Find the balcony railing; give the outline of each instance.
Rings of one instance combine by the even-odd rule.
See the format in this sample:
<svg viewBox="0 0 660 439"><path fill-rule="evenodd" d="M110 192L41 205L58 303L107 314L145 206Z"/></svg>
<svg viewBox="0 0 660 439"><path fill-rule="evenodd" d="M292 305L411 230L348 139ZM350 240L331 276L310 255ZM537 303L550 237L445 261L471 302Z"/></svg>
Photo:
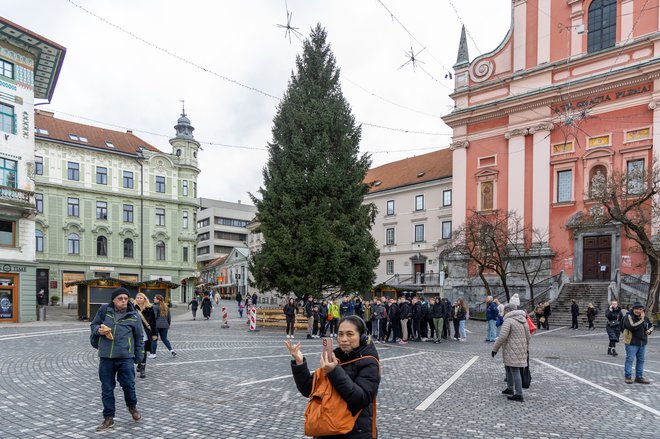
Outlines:
<svg viewBox="0 0 660 439"><path fill-rule="evenodd" d="M34 206L33 196L33 192L6 186L0 186L0 202L8 202L14 204L25 206Z"/></svg>
<svg viewBox="0 0 660 439"><path fill-rule="evenodd" d="M395 274L385 282L388 284L391 285L440 285L440 277L439 273L428 273L418 273L412 274L408 273L404 274Z"/></svg>

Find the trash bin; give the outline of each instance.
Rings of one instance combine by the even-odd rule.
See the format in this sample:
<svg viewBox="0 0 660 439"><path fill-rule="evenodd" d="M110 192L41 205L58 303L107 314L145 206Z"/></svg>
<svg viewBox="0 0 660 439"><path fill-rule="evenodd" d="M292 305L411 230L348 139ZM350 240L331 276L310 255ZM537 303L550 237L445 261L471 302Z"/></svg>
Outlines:
<svg viewBox="0 0 660 439"><path fill-rule="evenodd" d="M45 321L46 319L46 307L42 305L38 308L37 320L41 321Z"/></svg>

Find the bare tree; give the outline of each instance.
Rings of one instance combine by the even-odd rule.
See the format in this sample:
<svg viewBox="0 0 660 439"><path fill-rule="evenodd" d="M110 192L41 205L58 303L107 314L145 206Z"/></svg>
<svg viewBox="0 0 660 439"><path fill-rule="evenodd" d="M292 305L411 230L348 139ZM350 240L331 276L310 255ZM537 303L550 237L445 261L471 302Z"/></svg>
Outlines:
<svg viewBox="0 0 660 439"><path fill-rule="evenodd" d="M453 232L450 252L465 256L474 264L478 275L483 282L487 295L491 295L491 289L484 272L488 269L493 271L499 277L508 301L510 297L507 280L509 265L510 261L508 257L508 222L509 214L499 210L484 212L469 210L465 223L460 226Z"/></svg>
<svg viewBox="0 0 660 439"><path fill-rule="evenodd" d="M596 207L586 210L582 214L577 224L584 226L596 226L611 223L618 223L622 225L625 236L636 244L646 256L651 269L650 278L650 286L646 302L646 308L654 313L658 313L658 298L660 290L660 248L653 241L652 236L653 218L660 218L660 168L655 159L650 167L644 167L642 161L629 162L626 172L614 172L608 177L600 175L593 177L587 197L598 203ZM660 227L655 233L660 234Z"/></svg>

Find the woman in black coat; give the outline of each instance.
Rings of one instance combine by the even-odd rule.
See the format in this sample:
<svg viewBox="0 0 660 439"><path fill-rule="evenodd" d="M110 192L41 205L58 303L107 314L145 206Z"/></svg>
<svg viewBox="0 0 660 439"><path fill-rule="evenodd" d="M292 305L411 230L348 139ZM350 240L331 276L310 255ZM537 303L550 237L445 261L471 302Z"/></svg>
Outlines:
<svg viewBox="0 0 660 439"><path fill-rule="evenodd" d="M295 325L295 321L296 315L298 311L298 308L296 304L295 299L290 298L286 305L282 308L286 318L286 334L287 338L294 338Z"/></svg>
<svg viewBox="0 0 660 439"><path fill-rule="evenodd" d="M327 299L323 299L321 305L319 306L318 313L320 321L320 334L322 337L326 337L326 332L328 313L328 303Z"/></svg>
<svg viewBox="0 0 660 439"><path fill-rule="evenodd" d="M144 335L144 354L142 360L137 366L140 378L146 378L146 367L147 353L151 351L152 340L157 339L156 322L156 318L154 310L147 296L143 293L137 293L135 301L135 308L142 320Z"/></svg>
<svg viewBox="0 0 660 439"><path fill-rule="evenodd" d="M205 295L203 299L201 304L201 308L203 313L203 315L207 320L210 318L212 310L212 303L209 297L210 296Z"/></svg>
<svg viewBox="0 0 660 439"><path fill-rule="evenodd" d="M378 361L371 357L379 358L375 346L367 335L365 322L357 316L348 316L340 319L337 339L339 346L328 356L322 354L320 364L333 387L346 402L349 410L354 416L360 412L352 431L342 435L324 436L324 438L337 438L370 439L377 436L376 432L372 432L373 401L377 393L381 377ZM294 345L289 341L285 341L286 346L293 357L291 365L294 379L298 389L303 396L308 397L312 393L313 375L309 370L306 359L300 350L301 343ZM340 364L356 359L360 359L344 366Z"/></svg>
<svg viewBox="0 0 660 439"><path fill-rule="evenodd" d="M607 320L606 330L608 335L609 340L608 355L616 356L618 355L615 348L620 336L621 330L621 323L623 316L621 309L616 300L612 300L608 309L605 315Z"/></svg>

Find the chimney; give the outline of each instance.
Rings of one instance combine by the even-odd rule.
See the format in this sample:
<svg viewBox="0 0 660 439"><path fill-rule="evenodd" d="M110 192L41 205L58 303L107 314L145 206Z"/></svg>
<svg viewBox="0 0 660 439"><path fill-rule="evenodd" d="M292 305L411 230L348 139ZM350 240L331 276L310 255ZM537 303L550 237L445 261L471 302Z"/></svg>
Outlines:
<svg viewBox="0 0 660 439"><path fill-rule="evenodd" d="M133 134L132 130L126 130L126 133L129 134Z"/></svg>

